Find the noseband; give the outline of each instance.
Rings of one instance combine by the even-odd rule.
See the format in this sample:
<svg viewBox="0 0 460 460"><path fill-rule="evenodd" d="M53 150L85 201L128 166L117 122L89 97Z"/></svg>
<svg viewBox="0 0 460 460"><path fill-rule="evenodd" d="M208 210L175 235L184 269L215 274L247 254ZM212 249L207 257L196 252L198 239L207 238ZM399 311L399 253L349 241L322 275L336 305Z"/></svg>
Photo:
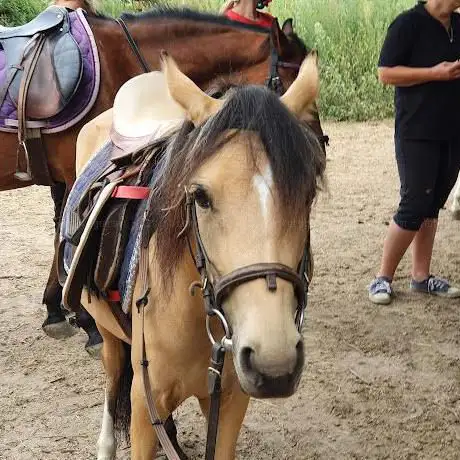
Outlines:
<svg viewBox="0 0 460 460"><path fill-rule="evenodd" d="M308 260L308 247L305 247L297 272L286 265L278 263L258 263L249 265L236 269L225 275L213 274L213 281L211 281L208 269L213 265L208 256L201 237L197 216L195 199L193 193L186 192L186 225L179 236L184 236L188 230L192 230L196 245L196 255L194 256L189 243L190 250L201 279L200 283L192 283L191 292L197 287L201 289L208 318L207 326L209 338L214 346L217 342L212 335L209 326L209 317L218 316L226 333L220 345L227 351L231 351L232 345L231 329L225 317L222 305L235 288L243 284L259 279L265 279L269 292L277 292L277 278L287 281L293 286L298 305L296 309L295 323L299 333L301 332L307 300L309 281L306 271Z"/></svg>

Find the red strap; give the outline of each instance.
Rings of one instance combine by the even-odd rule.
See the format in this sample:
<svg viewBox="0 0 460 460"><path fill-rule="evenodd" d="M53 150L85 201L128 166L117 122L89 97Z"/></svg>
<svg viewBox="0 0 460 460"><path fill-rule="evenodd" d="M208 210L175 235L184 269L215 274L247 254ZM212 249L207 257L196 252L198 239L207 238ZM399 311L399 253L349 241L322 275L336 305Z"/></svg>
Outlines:
<svg viewBox="0 0 460 460"><path fill-rule="evenodd" d="M131 199L141 200L149 198L150 188L148 187L134 186L130 186L120 185L115 188L112 194L112 198Z"/></svg>
<svg viewBox="0 0 460 460"><path fill-rule="evenodd" d="M119 291L117 290L110 290L108 291L107 292L107 300L111 302L120 302L121 300L121 296Z"/></svg>

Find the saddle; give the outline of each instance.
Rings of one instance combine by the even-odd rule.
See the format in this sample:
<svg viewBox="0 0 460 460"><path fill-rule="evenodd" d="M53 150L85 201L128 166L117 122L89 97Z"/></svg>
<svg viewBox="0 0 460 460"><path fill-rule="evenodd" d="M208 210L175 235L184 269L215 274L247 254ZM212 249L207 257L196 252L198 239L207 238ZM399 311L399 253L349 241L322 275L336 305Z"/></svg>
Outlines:
<svg viewBox="0 0 460 460"><path fill-rule="evenodd" d="M140 242L139 238L149 194L149 185L155 173L155 166L166 145L167 136L181 124L184 118L183 110L170 98L164 75L160 72L152 72L134 77L121 87L115 98L110 139L91 159L77 179L69 195L63 214L61 229L61 240L58 259L58 269L63 290L63 303L70 311L79 307L83 287L87 287L88 291L104 297L109 303L120 324L128 335L129 326L121 307L121 301L127 296L127 289L119 289L120 285L127 286L126 278L133 277L133 269Z"/></svg>
<svg viewBox="0 0 460 460"><path fill-rule="evenodd" d="M69 13L65 7L51 6L32 21L22 26L0 29L0 45L5 54L7 71L6 81L0 91L0 107L7 96L17 109L18 115L18 135L20 147L24 150L27 165L25 170L16 172L17 178L27 181L32 180L31 170L44 172L41 179L45 186L51 183L40 135L39 123L34 122L54 117L64 110L74 95L82 78L83 66L80 49L70 31Z"/></svg>

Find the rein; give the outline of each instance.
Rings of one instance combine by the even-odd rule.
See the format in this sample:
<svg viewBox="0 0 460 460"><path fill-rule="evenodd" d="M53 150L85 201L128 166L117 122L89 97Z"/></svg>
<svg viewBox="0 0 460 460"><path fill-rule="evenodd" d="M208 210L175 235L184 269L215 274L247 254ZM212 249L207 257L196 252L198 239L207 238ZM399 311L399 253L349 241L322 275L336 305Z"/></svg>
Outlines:
<svg viewBox="0 0 460 460"><path fill-rule="evenodd" d="M141 52L130 32L126 24L122 18L119 18L115 20L121 27L133 53L137 59L144 73L150 72L151 70L147 62Z"/></svg>
<svg viewBox="0 0 460 460"><path fill-rule="evenodd" d="M186 223L179 237L186 237L189 230L193 231L196 244L196 257L193 253L189 241L189 248L201 281L193 283L190 288L191 295L198 287L202 293L206 314L206 330L212 346L210 364L208 368L208 392L211 398L209 416L205 460L214 460L218 429L222 383L222 373L224 365L225 353L232 351L232 332L221 305L236 287L248 282L262 278L266 280L267 288L270 292L277 292L277 278L288 281L293 285L298 304L296 311L295 320L298 331L301 332L306 307L309 282L307 272L309 249L309 242L305 249L300 262L298 272L283 264L275 263L261 263L245 266L219 277L214 277L214 283L210 279L208 268L211 265L201 238L199 229L194 196L186 191ZM135 304L141 317L142 341L142 376L149 418L168 460L181 460L166 431L163 420L155 406L148 370L149 363L146 353L144 322L145 309L150 291L148 275L148 248L142 247L140 255L139 274L142 296ZM278 71L280 67L300 70L300 64L281 61L271 33L270 38L270 64L269 75L265 83L269 89L280 95L285 91ZM120 18L116 20L122 29L133 53L145 73L151 71L147 63L124 21ZM224 330L224 337L218 341L212 335L210 324L210 317L218 317Z"/></svg>

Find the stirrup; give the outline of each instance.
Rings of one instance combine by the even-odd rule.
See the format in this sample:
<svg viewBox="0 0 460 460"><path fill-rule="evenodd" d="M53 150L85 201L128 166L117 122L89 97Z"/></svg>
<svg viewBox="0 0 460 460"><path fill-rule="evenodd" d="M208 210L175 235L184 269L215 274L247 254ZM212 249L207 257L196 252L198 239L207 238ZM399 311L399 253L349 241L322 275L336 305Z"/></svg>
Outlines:
<svg viewBox="0 0 460 460"><path fill-rule="evenodd" d="M27 182L32 181L33 179L30 172L29 153L25 141L20 141L17 152L17 162L16 171L13 176L20 181ZM19 158L21 149L23 151L26 163L26 171L20 171L20 160Z"/></svg>
<svg viewBox="0 0 460 460"><path fill-rule="evenodd" d="M17 171L14 173L14 177L19 180L24 182L28 182L32 181L32 176L27 172Z"/></svg>

